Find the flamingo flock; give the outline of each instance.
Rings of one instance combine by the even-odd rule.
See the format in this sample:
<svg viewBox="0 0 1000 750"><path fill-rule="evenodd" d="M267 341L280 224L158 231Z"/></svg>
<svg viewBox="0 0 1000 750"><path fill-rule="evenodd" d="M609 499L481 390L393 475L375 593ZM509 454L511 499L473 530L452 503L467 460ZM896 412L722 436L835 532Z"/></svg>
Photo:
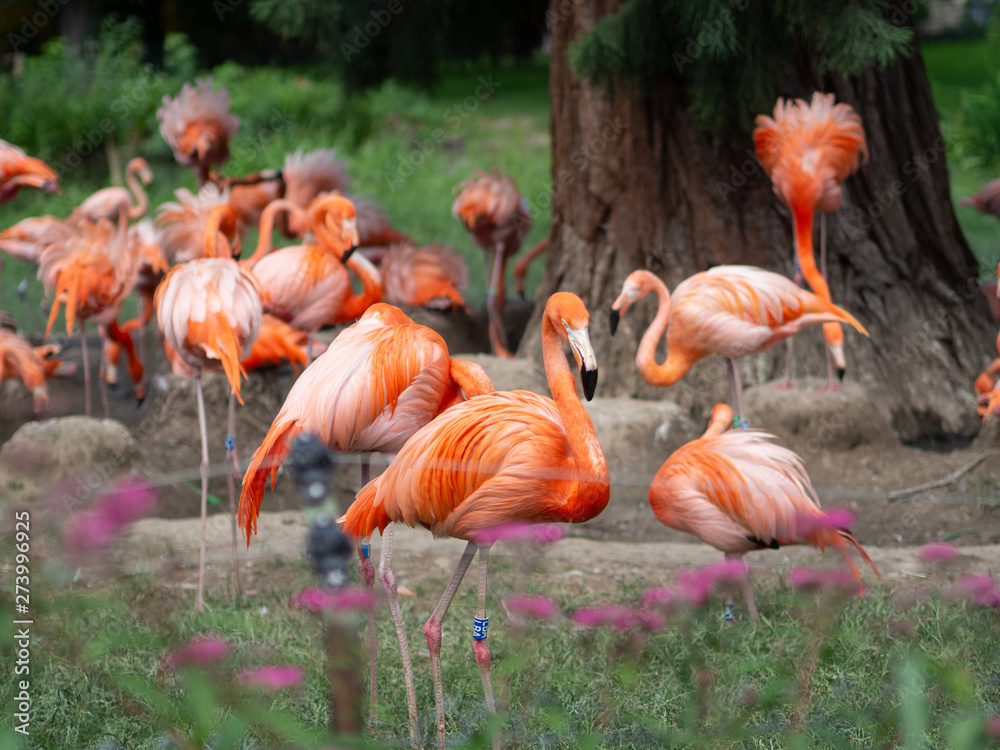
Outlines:
<svg viewBox="0 0 1000 750"><path fill-rule="evenodd" d="M127 186L100 189L65 218L29 217L0 233L0 250L37 264L51 302L47 336L63 308L67 334L80 322L87 414L91 389L84 323L96 323L104 339L99 378L106 416L108 386L124 351L137 397L145 395L145 328L154 311L165 352L175 372L194 377L201 437L202 529L196 611L204 608L205 528L209 455L202 378L204 370L223 370L230 387L226 448L235 561L236 522L250 545L268 481L272 487L295 434L311 431L332 449L361 456L362 486L340 523L358 542L360 579L371 589L376 576L368 542L376 530L382 537L378 578L388 600L403 663L411 743L420 744L414 673L392 565L392 530L396 521L468 542L453 576L425 625L436 707L438 748L446 747L441 626L468 567L479 557L478 596L472 651L480 670L487 711L494 712L486 594L492 529L513 523L583 523L602 512L611 498L609 466L594 426L581 400L563 346L575 359L586 400L596 393L598 364L590 338L591 314L577 295L560 291L546 300L541 327L544 367L551 398L526 391L497 391L480 366L451 356L441 334L410 319L398 306L466 309L467 268L453 249L435 243L421 247L394 226L375 203L350 193L346 166L331 149L289 154L281 167L231 179L218 176L239 125L224 89L202 78L158 109L161 132L178 162L196 170L198 193L182 188L148 220L149 165L139 157L126 167ZM875 564L853 536L822 510L800 457L746 422L737 358L772 347L810 326L821 326L830 351L830 388L845 370L842 323L867 336L863 323L831 301L824 266L812 256L813 215L835 210L844 199L841 185L869 154L860 118L849 106L817 91L811 102L779 100L772 115L759 117L754 145L779 199L791 209L796 265L812 292L777 273L749 266L721 266L693 275L670 293L663 279L641 268L628 275L610 311L611 333L630 306L652 291L658 299L657 313L637 348L636 367L646 382L667 388L682 379L696 361L716 353L729 359L733 407L717 405L705 434L668 456L648 489L651 511L663 524L698 537L729 557L795 543L834 548L861 581L852 550L878 574ZM496 356L512 357L503 323L506 265L526 237L532 217L512 178L493 169L461 182L451 211L485 253L490 347ZM236 453L234 409L249 368L286 361L303 369L243 475L237 510L234 481L242 470ZM36 348L0 327L0 376L21 378L32 392L36 412L46 408L45 377L61 370L52 347ZM41 162L0 141L0 201L11 200L21 186L55 191L56 175ZM1000 410L999 358L975 382L983 419ZM350 322L325 351L314 352L313 337L320 328ZM373 610L368 611L372 717L377 696ZM241 260L242 236L248 226L259 227L258 243L251 257ZM520 293L527 263L549 247L547 239L528 252L514 271ZM371 452L395 454L384 474L370 478ZM133 289L141 302L137 319L118 321L124 302ZM274 229L301 244L274 250ZM749 616L758 618L749 582L743 586ZM655 346L666 337L667 360L657 364Z"/></svg>

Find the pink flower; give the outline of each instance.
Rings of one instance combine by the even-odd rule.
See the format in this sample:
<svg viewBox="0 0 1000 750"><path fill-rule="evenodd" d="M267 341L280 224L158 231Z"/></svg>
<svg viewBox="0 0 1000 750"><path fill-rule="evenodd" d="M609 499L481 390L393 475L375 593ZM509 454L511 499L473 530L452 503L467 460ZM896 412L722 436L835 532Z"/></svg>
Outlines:
<svg viewBox="0 0 1000 750"><path fill-rule="evenodd" d="M635 612L636 623L639 628L652 632L662 631L666 624L666 620L661 614L645 609L641 609Z"/></svg>
<svg viewBox="0 0 1000 750"><path fill-rule="evenodd" d="M335 592L330 592L315 588L307 588L300 592L294 599L294 605L313 612L330 611L341 611L359 609L367 610L375 605L375 598L373 593L357 588L345 588Z"/></svg>
<svg viewBox="0 0 1000 750"><path fill-rule="evenodd" d="M797 568L791 570L788 575L790 581L795 588L805 592L817 592L825 590L846 596L851 596L861 593L863 588L860 582L848 571Z"/></svg>
<svg viewBox="0 0 1000 750"><path fill-rule="evenodd" d="M170 668L175 668L185 666L205 666L222 661L228 656L230 649L226 641L214 636L195 638L169 652L164 658L164 665Z"/></svg>
<svg viewBox="0 0 1000 750"><path fill-rule="evenodd" d="M559 610L558 604L551 598L543 596L517 595L508 598L505 603L508 610L512 615L528 616L541 620L550 620L558 614Z"/></svg>
<svg viewBox="0 0 1000 750"><path fill-rule="evenodd" d="M984 574L982 575L968 575L963 577L957 585L957 589L960 594L970 599L980 606L988 606L1000 608L1000 588L998 588L990 575Z"/></svg>
<svg viewBox="0 0 1000 750"><path fill-rule="evenodd" d="M922 546L919 551L919 559L924 562L941 562L953 559L957 553L956 549L951 545L945 542L935 542Z"/></svg>
<svg viewBox="0 0 1000 750"><path fill-rule="evenodd" d="M740 582L746 579L747 571L744 563L740 560L728 558L721 562L695 569L682 571L678 577L678 593L684 597L692 606L697 607L704 603L713 587L718 583L731 583Z"/></svg>
<svg viewBox="0 0 1000 750"><path fill-rule="evenodd" d="M665 586L650 589L645 592L642 602L644 607L665 607L675 602L677 597L677 590L672 587Z"/></svg>
<svg viewBox="0 0 1000 750"><path fill-rule="evenodd" d="M565 536L565 532L560 526L549 524L542 524L538 525L520 521L515 521L480 530L474 536L474 542L486 546L491 545L499 541L552 543L561 539Z"/></svg>
<svg viewBox="0 0 1000 750"><path fill-rule="evenodd" d="M126 526L152 512L155 507L155 492L150 486L134 478L127 478L106 493L102 494L90 509L76 514L71 520L65 539L68 548L78 552L107 547L115 536Z"/></svg>
<svg viewBox="0 0 1000 750"><path fill-rule="evenodd" d="M247 687L258 687L272 692L295 687L301 683L304 676L304 669L298 665L268 665L260 667L244 669L236 677L237 684Z"/></svg>
<svg viewBox="0 0 1000 750"><path fill-rule="evenodd" d="M800 536L825 530L847 530L857 521L856 515L848 509L833 508L817 514L809 513L803 513L796 516L796 533Z"/></svg>
<svg viewBox="0 0 1000 750"><path fill-rule="evenodd" d="M996 739L1000 739L1000 715L995 715L986 721L986 725L985 728L988 735Z"/></svg>
<svg viewBox="0 0 1000 750"><path fill-rule="evenodd" d="M590 627L603 627L607 626L619 631L628 630L634 624L634 615L631 609L622 605L613 604L584 608L576 611L571 619L578 624Z"/></svg>

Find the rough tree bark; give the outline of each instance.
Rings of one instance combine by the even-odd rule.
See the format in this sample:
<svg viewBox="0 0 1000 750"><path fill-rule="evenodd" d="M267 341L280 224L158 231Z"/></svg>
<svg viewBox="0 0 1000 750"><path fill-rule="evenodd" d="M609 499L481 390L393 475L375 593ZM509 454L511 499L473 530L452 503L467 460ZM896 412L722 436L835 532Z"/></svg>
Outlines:
<svg viewBox="0 0 1000 750"><path fill-rule="evenodd" d="M722 358L703 359L681 383L669 389L656 389L643 383L633 367L638 341L656 310L652 295L629 311L615 339L610 338L605 314L629 271L644 267L662 276L671 288L692 274L722 263L752 264L791 276L793 269L791 219L753 155L749 131L736 144L698 131L686 112L675 81L667 75L648 96L620 88L610 97L580 81L566 59L567 47L624 4L622 0L576 3L552 0L550 90L552 105L553 195L527 197L536 206L552 200L551 251L521 353L536 355L541 312L548 295L560 289L578 292L592 312L591 334L602 370L600 394L668 398L699 411L728 396ZM979 270L954 216L938 118L919 49L884 70L870 70L849 80L834 74L817 80L804 69L782 95L807 98L818 88L855 107L864 123L872 158L845 184L845 205L827 219L830 284L834 301L854 313L871 332L871 341L847 328L848 379L858 380L884 398L892 411L894 427L902 440L975 434L979 425L970 384L986 362L997 334L978 286ZM818 327L796 337L796 375L826 376L825 355ZM743 361L744 383L752 384L781 377L785 346Z"/></svg>

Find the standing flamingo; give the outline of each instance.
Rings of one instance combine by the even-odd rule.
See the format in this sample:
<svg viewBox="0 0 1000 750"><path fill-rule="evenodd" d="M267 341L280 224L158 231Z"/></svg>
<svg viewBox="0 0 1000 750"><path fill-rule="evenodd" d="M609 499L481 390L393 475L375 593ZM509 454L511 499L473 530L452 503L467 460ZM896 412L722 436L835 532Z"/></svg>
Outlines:
<svg viewBox="0 0 1000 750"><path fill-rule="evenodd" d="M453 204L452 211L483 250L487 285L487 308L491 346L494 354L508 358L514 356L508 351L503 316L506 260L518 251L531 226L532 217L512 178L503 176L495 168L490 174L478 170L476 177L466 180L458 186L461 191Z"/></svg>
<svg viewBox="0 0 1000 750"><path fill-rule="evenodd" d="M308 334L307 363L312 361L311 348L312 337L320 327L355 320L372 304L381 300L381 281L377 269L362 256L355 257L352 253L357 242L353 203L339 195L325 199L311 211L312 223L319 245L308 244L282 248L264 257L252 269L262 287L266 311ZM362 292L356 295L351 286L348 269L353 270L362 282Z"/></svg>
<svg viewBox="0 0 1000 750"><path fill-rule="evenodd" d="M44 250L53 243L65 240L80 233L76 227L51 215L43 215L24 219L0 233L0 276L2 276L3 252L28 263L37 265ZM18 292L23 293L22 286L18 286ZM27 284L25 279L22 283Z"/></svg>
<svg viewBox="0 0 1000 750"><path fill-rule="evenodd" d="M346 171L347 166L346 162L337 158L336 148L322 149L306 152L300 147L293 153L286 154L282 172L285 188L284 197L304 211L310 210L315 199L322 194L337 190L342 193L349 187L351 180ZM308 215L291 215L281 229L286 236L304 238L311 228Z"/></svg>
<svg viewBox="0 0 1000 750"><path fill-rule="evenodd" d="M653 290L658 298L657 314L641 339L635 362L643 379L652 385L669 386L680 380L697 360L714 353L728 358L733 401L742 423L747 418L742 403L742 382L736 362L739 357L760 352L808 327L832 321L847 322L867 337L867 331L850 313L797 286L784 276L751 266L719 266L685 279L671 295L663 281L646 270L635 270L624 282L621 293L612 306L610 316L611 333L615 332L619 319L633 303ZM662 366L655 361L656 346L666 331L668 355Z"/></svg>
<svg viewBox="0 0 1000 750"><path fill-rule="evenodd" d="M214 208L208 220L204 239L205 257L175 267L166 275L156 291L154 301L160 328L167 342L194 372L202 445L201 477L202 481L201 514L202 519L198 590L196 611L203 609L208 470L209 461L206 420L201 375L204 369L224 369L231 388L228 407L227 461L232 463L234 473L239 469L235 440L235 399L240 399L240 374L246 374L240 363L250 352L260 326L262 311L259 284L250 271L242 267L230 257L219 256L219 233L231 242L235 239L237 215L230 205ZM233 553L237 588L239 584L236 560L235 503L231 471L228 475L231 512L233 516Z"/></svg>
<svg viewBox="0 0 1000 750"><path fill-rule="evenodd" d="M792 215L797 268L815 293L828 302L832 300L826 278L825 213L835 211L843 202L843 191L839 184L858 169L859 158L868 158L867 143L860 118L849 104L834 104L834 94L813 93L811 104L799 99L789 101L779 98L771 117L758 115L753 137L757 158L773 182L776 195L790 208ZM843 350L843 331L837 323L824 324L823 333L840 380L846 368ZM821 211L821 270L816 267L812 239L814 215L817 208ZM837 389L828 357L828 390ZM790 384L790 362L785 384Z"/></svg>
<svg viewBox="0 0 1000 750"><path fill-rule="evenodd" d="M57 172L39 159L27 156L21 148L0 139L0 204L6 203L14 198L20 188L25 187L37 188L51 194L59 192Z"/></svg>
<svg viewBox="0 0 1000 750"><path fill-rule="evenodd" d="M462 399L462 390L468 397L492 391L492 384L479 366L463 360L450 359L446 343L438 333L409 319L400 309L383 303L372 304L356 324L341 332L325 353L309 366L293 386L259 449L255 453L245 476L240 501L240 525L249 540L255 529L267 477L273 482L279 466L288 453L291 440L302 431L314 433L331 449L361 453L362 485L369 483L369 452L396 453L416 430L423 426L444 409ZM372 712L376 702L374 622L369 614L369 636ZM382 579L391 602L396 602L395 582L391 569L382 569ZM361 558L362 580L370 588L375 573L366 557ZM397 601L393 616L399 639L406 640ZM404 650L404 670L408 676L407 689L412 690L412 670L408 657L408 650ZM415 704L411 704L411 733L416 731ZM382 545L392 543L388 535Z"/></svg>
<svg viewBox="0 0 1000 750"><path fill-rule="evenodd" d="M230 96L223 85L218 91L213 90L213 82L210 77L197 80L193 87L189 82L184 84L180 93L173 99L165 95L156 113L161 135L173 151L174 156L178 164L195 167L199 187L209 181L211 166L223 164L229 157L229 141L239 128L239 118L230 113Z"/></svg>
<svg viewBox="0 0 1000 750"><path fill-rule="evenodd" d="M385 473L363 488L342 521L345 533L363 537L388 528L382 548L382 570L391 565L391 523L401 521L412 527L419 523L436 534L468 540L468 545L441 600L424 627L430 653L437 712L438 748L445 747L443 691L440 660L442 621L474 555L480 553L478 604L473 649L480 671L489 712L495 711L490 675L490 653L486 641L486 591L489 545L476 542L481 531L510 522L585 522L600 513L609 501L609 470L591 421L578 396L561 342L567 341L580 368L585 397L592 399L597 380L597 364L588 334L589 314L579 297L563 291L549 298L543 315L542 331L545 371L553 400L527 391L500 392L474 397L445 411L407 441Z"/></svg>
<svg viewBox="0 0 1000 750"><path fill-rule="evenodd" d="M125 180L129 189L118 187L109 187L96 191L75 209L70 217L70 221L84 220L93 222L102 217L112 220L116 218L120 209L124 206L129 219L134 220L141 218L148 208L148 199L143 187L151 183L153 175L145 159L138 157L129 161L125 171Z"/></svg>
<svg viewBox="0 0 1000 750"><path fill-rule="evenodd" d="M820 509L817 497L800 459L794 452L773 443L775 436L759 431L726 431L732 423L732 410L723 403L713 408L711 420L703 436L686 444L671 455L656 474L649 490L649 502L656 517L666 526L698 537L730 558L740 559L748 551L799 544L809 544L820 549L831 546L843 556L857 580L862 580L848 550L852 545L878 576L878 569L867 553L848 531L834 528L826 514ZM758 614L749 580L743 578L742 587L751 619L758 620ZM731 621L731 600L727 602L726 619Z"/></svg>
<svg viewBox="0 0 1000 750"><path fill-rule="evenodd" d="M44 251L40 259L39 277L43 279L46 291L54 295L45 335L49 336L61 305L65 305L66 332L71 336L75 319L79 317L85 388L85 411L90 416L90 379L85 326L86 320L92 320L98 324L103 342L110 338L123 343L132 341L118 326L117 318L125 299L136 284L140 259L133 245L127 241L127 214L121 210L117 229L106 219L80 225L82 234L51 245ZM129 371L135 385L137 399L141 400L145 397L143 365L128 345ZM105 370L105 359L102 350L99 377L105 417L110 417Z"/></svg>
<svg viewBox="0 0 1000 750"><path fill-rule="evenodd" d="M160 246L167 260L179 264L203 257L224 257L228 252L227 240L219 236L219 245L212 256L205 256L205 235L209 217L217 207L228 203L229 195L227 191L222 191L213 183L207 183L195 194L184 188L173 191L177 200L161 204L158 208L156 222L160 226L159 239Z"/></svg>

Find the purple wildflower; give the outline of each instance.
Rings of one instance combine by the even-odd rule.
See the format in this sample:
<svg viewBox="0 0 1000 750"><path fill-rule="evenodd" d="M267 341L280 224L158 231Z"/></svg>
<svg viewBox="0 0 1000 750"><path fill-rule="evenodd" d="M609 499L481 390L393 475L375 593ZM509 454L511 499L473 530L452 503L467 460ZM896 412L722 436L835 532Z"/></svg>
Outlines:
<svg viewBox="0 0 1000 750"><path fill-rule="evenodd" d="M721 562L695 569L682 571L678 577L678 593L684 597L691 606L698 607L704 603L713 587L718 583L733 583L740 582L746 579L747 573L744 563L739 560L727 558Z"/></svg>
<svg viewBox="0 0 1000 750"><path fill-rule="evenodd" d="M856 515L851 511L839 508L832 508L818 514L808 513L798 514L796 518L796 531L799 536L826 530L836 530L849 529L857 520Z"/></svg>
<svg viewBox="0 0 1000 750"><path fill-rule="evenodd" d="M957 587L959 594L968 598L980 606L988 606L1000 608L1000 588L998 588L990 575L984 574L980 575L966 575L958 582Z"/></svg>
<svg viewBox="0 0 1000 750"><path fill-rule="evenodd" d="M636 625L641 629L652 632L662 631L666 624L666 619L660 614L647 609L640 609L635 612Z"/></svg>
<svg viewBox="0 0 1000 750"><path fill-rule="evenodd" d="M826 590L846 596L851 596L861 593L863 589L861 584L851 573L841 570L831 570L800 568L795 568L789 572L788 577L793 586L801 591L808 592L817 592Z"/></svg>
<svg viewBox="0 0 1000 750"><path fill-rule="evenodd" d="M988 719L985 726L986 731L989 736L996 739L1000 739L1000 713Z"/></svg>
<svg viewBox="0 0 1000 750"><path fill-rule="evenodd" d="M247 687L258 687L272 692L295 687L302 682L304 675L304 668L298 665L267 665L262 667L243 669L236 677L237 684Z"/></svg>
<svg viewBox="0 0 1000 750"><path fill-rule="evenodd" d="M170 668L174 668L186 666L205 666L219 662L228 656L230 649L226 641L214 636L207 636L195 638L169 652L164 658L164 665Z"/></svg>
<svg viewBox="0 0 1000 750"><path fill-rule="evenodd" d="M611 627L616 630L621 631L630 629L635 623L634 613L631 609L622 605L612 604L579 609L573 614L572 620L578 624L590 627Z"/></svg>
<svg viewBox="0 0 1000 750"><path fill-rule="evenodd" d="M107 547L115 536L126 526L152 512L155 507L155 492L151 487L136 479L130 478L119 483L113 488L100 496L91 508L75 515L66 534L65 539L68 549L79 552Z"/></svg>
<svg viewBox="0 0 1000 750"><path fill-rule="evenodd" d="M677 591L674 587L665 586L652 588L646 591L643 597L642 603L644 607L666 607L675 602L677 597Z"/></svg>
<svg viewBox="0 0 1000 750"><path fill-rule="evenodd" d="M924 562L943 562L953 559L957 553L956 549L951 545L946 542L939 541L927 544L920 548L919 553L919 559Z"/></svg>
<svg viewBox="0 0 1000 750"><path fill-rule="evenodd" d="M558 605L553 599L544 596L516 595L508 598L505 603L507 609L512 615L521 616L528 616L540 620L550 620L558 614L559 609Z"/></svg>

